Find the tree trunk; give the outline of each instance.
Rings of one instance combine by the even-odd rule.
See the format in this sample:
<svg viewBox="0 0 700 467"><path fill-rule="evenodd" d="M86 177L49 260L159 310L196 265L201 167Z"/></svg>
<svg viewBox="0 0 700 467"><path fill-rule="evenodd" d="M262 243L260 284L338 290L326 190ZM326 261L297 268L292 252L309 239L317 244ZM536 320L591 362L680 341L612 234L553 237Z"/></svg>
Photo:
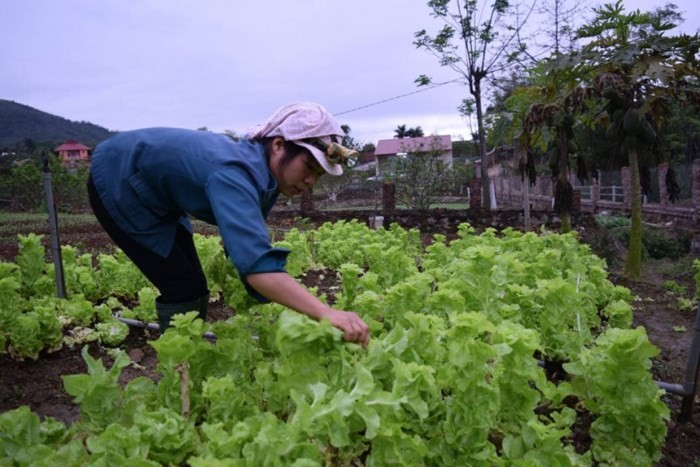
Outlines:
<svg viewBox="0 0 700 467"><path fill-rule="evenodd" d="M525 231L530 231L531 229L530 199L529 192L529 188L530 184L529 181L529 177L526 175L524 179L523 191L524 193L524 225Z"/></svg>
<svg viewBox="0 0 700 467"><path fill-rule="evenodd" d="M567 233L571 231L571 213L568 211L564 211L560 213L561 225L561 232L563 233Z"/></svg>
<svg viewBox="0 0 700 467"><path fill-rule="evenodd" d="M490 190L490 182L488 173L489 161L487 160L486 143L485 131L484 126L481 93L481 79L476 76L474 83L474 95L476 106L479 146L479 150L481 162L481 168L480 168L482 187L482 206L486 209L491 209Z"/></svg>
<svg viewBox="0 0 700 467"><path fill-rule="evenodd" d="M560 156L559 167L559 178L562 184L568 188L570 186L569 175L568 142L566 135L563 130L560 130L558 136L560 141L559 158ZM571 200L568 195L566 198L566 202L561 203L562 209L560 213L561 223L561 233L567 233L571 231Z"/></svg>
<svg viewBox="0 0 700 467"><path fill-rule="evenodd" d="M629 155L630 176L631 220L629 243L625 267L625 276L629 279L638 280L641 275L641 263L642 241L642 214L641 191L638 157L636 150L630 150Z"/></svg>

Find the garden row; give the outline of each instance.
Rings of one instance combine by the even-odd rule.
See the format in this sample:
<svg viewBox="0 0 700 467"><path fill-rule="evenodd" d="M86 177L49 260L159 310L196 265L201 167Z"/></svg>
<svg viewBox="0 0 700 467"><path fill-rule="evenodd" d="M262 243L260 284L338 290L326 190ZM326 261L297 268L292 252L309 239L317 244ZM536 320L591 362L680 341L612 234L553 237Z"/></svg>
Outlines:
<svg viewBox="0 0 700 467"><path fill-rule="evenodd" d="M68 426L52 418L41 419L25 407L0 414L0 455L20 465L134 464L245 465L487 465L522 462L549 465L590 465L596 463L651 465L660 458L669 412L648 368L657 350L648 340L643 328L632 329L631 292L608 282L605 264L573 235L486 231L478 236L468 224L460 225L458 238L448 243L440 234L426 248L417 231L393 227L374 231L354 221L322 224L316 231L291 229L276 246L291 248L287 270L297 278L312 270L333 271L339 284L333 292L334 307L358 311L373 329L369 349L342 342L341 333L326 322L317 323L277 305L257 305L246 294L216 236L195 238L214 300L223 298L238 313L229 321L205 324L191 314L176 317L174 327L152 344L158 355L158 382L138 377L123 387L118 384L120 371L132 362L118 349L110 369L84 351L89 373L64 376L65 389L80 404L81 420ZM0 263L0 347L19 358L36 358L41 350L93 340L116 346L126 333L116 316L152 321L155 292L122 253L94 256L63 247L68 300L53 298L53 273L38 236L22 237L17 263ZM217 336L214 342L201 337L209 330Z"/></svg>

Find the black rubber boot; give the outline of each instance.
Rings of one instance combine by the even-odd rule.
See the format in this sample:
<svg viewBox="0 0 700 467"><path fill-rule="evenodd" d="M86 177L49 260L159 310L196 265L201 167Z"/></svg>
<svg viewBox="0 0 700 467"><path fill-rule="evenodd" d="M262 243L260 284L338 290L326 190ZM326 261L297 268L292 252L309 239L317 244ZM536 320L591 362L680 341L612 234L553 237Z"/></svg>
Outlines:
<svg viewBox="0 0 700 467"><path fill-rule="evenodd" d="M210 295L207 293L194 300L186 302L167 304L160 303L156 299L156 310L160 332L163 333L170 326L170 322L173 316L177 314L186 313L192 311L199 311L199 319L206 320L207 310Z"/></svg>

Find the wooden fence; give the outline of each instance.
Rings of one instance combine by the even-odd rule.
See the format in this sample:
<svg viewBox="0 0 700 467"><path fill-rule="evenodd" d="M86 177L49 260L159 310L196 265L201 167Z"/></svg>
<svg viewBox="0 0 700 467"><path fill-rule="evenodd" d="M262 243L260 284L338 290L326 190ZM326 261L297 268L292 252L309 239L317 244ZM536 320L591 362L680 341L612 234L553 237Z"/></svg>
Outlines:
<svg viewBox="0 0 700 467"><path fill-rule="evenodd" d="M700 159L696 159L690 167L691 177L690 196L675 203L669 201L665 182L668 169L668 164L662 164L657 167L658 190L658 202L643 202L643 213L645 218L662 219L674 219L688 223L698 223L700 219ZM624 167L620 173L621 185L600 185L596 178L588 186L574 186L574 208L584 212L597 213L603 211L608 211L625 214L630 212L631 205L630 198L631 188L629 167ZM493 177L492 181L497 207L513 207L524 206L525 199L529 199L530 207L534 209L547 209L553 206L553 183L548 177L539 177L534 186L525 186L519 175Z"/></svg>

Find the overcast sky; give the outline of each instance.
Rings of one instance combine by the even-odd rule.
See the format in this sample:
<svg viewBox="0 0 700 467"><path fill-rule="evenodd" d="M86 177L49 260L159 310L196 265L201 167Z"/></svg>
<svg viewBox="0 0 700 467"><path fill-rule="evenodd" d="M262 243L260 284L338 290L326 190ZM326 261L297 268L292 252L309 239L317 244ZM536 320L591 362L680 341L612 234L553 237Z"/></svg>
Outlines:
<svg viewBox="0 0 700 467"><path fill-rule="evenodd" d="M362 143L393 137L397 125L421 126L426 134L448 134L469 139L468 122L456 110L462 99L468 96L468 89L456 82L428 89L415 87L414 79L425 73L441 84L459 77L453 72L440 66L434 57L412 45L415 31L425 28L433 34L443 24L432 18L426 0L76 0L0 0L0 38L0 97L75 121L86 121L117 131L153 126L206 127L213 131L231 130L241 134L250 127L263 121L277 108L291 102L306 100L320 103L352 129L351 135ZM697 0L676 0L685 17L684 32L695 33L700 25ZM650 0L625 0L626 8L647 10L666 2Z"/></svg>

